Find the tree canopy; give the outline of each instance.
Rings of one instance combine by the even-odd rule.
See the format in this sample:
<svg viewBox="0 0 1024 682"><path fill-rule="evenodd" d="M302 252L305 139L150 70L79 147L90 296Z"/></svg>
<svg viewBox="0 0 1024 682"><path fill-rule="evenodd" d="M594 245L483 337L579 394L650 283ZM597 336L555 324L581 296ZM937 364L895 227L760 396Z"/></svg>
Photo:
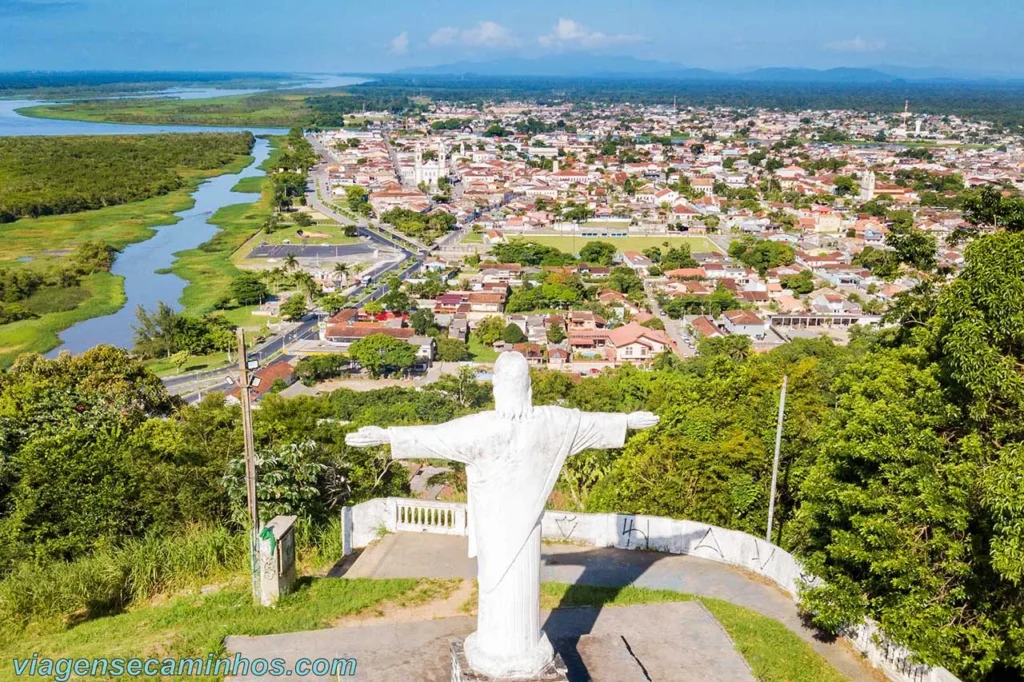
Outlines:
<svg viewBox="0 0 1024 682"><path fill-rule="evenodd" d="M204 133L198 134L121 135L117 136L0 137L0 224L21 218L77 212L136 201L167 193L185 186L188 172L218 169L250 153L255 139L250 133Z"/></svg>

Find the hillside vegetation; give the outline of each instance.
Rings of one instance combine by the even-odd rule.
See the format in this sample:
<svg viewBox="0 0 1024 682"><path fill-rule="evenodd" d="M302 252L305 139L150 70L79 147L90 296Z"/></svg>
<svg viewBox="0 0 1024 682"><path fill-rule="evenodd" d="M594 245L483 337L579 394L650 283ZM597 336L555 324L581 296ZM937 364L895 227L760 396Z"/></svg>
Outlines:
<svg viewBox="0 0 1024 682"><path fill-rule="evenodd" d="M561 372L536 371L533 381L533 401L597 411L651 410L662 417L658 427L631 435L621 451L584 452L567 461L551 504L571 511L637 513L684 518L762 535L766 526L779 386L789 378L773 541L799 557L826 584L801 595L808 617L830 633L872 616L892 639L969 681L1018 680L1024 668L1024 533L1024 232L1007 229L978 237L966 250L964 270L952 281L932 280L898 298L886 330L856 332L846 348L825 339L798 340L758 356L740 336L704 341L696 359L659 355L651 372L628 366L578 381ZM215 395L196 405L180 405L142 364L124 351L101 347L73 358L24 357L0 378L0 626L19 632L130 607L134 598L190 581L180 575L231 563L234 544L218 539L238 535L244 513L240 411ZM406 491L406 472L393 464L386 449L350 449L343 436L359 426L438 423L491 406L491 389L466 368L417 389L343 390L315 397L266 396L253 420L260 463L259 498L263 515L296 514L305 520L309 537L336 537L337 506ZM139 538L160 547L200 523L213 527L209 562L196 562L187 550L160 574L146 568ZM465 470L459 466L442 476L457 494L466 494ZM137 575L155 576L141 592L131 587ZM107 576L93 583L73 576Z"/></svg>

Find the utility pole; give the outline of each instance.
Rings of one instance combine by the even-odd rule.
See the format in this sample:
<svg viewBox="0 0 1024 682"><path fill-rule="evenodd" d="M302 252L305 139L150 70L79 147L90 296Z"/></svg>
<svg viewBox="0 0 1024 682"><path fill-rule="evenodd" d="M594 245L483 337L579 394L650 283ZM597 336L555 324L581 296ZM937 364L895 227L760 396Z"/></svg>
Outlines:
<svg viewBox="0 0 1024 682"><path fill-rule="evenodd" d="M250 566L253 597L258 603L261 597L259 561L259 521L257 501L256 472L251 408L249 388L248 360L243 329L239 326L237 333L239 369L240 369L239 396L241 404L246 476L246 493L249 524Z"/></svg>
<svg viewBox="0 0 1024 682"><path fill-rule="evenodd" d="M777 483L783 422L788 376L784 376L780 397L778 414L774 456L768 517L766 536L766 541L771 543L771 539Z"/></svg>

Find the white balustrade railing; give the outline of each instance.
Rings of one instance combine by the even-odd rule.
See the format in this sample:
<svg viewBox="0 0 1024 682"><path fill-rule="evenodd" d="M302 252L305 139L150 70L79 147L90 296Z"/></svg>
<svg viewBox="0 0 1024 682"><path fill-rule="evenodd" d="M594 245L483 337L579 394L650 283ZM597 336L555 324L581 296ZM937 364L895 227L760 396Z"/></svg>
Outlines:
<svg viewBox="0 0 1024 682"><path fill-rule="evenodd" d="M466 535L466 506L462 504L408 499L397 499L394 505L394 530L398 532L426 532L451 535Z"/></svg>

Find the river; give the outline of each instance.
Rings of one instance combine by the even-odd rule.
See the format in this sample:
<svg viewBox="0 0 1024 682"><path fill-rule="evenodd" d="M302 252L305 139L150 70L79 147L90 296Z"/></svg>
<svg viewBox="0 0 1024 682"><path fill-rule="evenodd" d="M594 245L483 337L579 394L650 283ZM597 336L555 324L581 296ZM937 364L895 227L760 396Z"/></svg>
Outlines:
<svg viewBox="0 0 1024 682"><path fill-rule="evenodd" d="M161 301L180 311L179 301L187 282L174 274L155 272L172 266L176 252L195 248L212 238L220 228L208 222L211 215L223 206L256 201L260 194L235 192L231 189L241 178L265 175L258 167L269 155L270 145L268 140L257 138L253 150L254 162L238 174L221 175L204 182L193 194L196 203L192 208L176 214L181 220L175 224L156 227L156 234L148 240L127 246L114 262L112 273L125 277L126 305L112 315L85 320L60 333L62 344L47 355L53 358L61 349L79 353L101 343L130 348L133 344L133 325L136 320L136 308L141 305L148 310L155 309Z"/></svg>
<svg viewBox="0 0 1024 682"><path fill-rule="evenodd" d="M46 355L51 358L64 349L79 353L101 343L131 348L136 308L139 304L150 310L161 301L180 311L179 299L188 282L173 274L157 274L157 270L172 266L176 252L195 248L212 238L219 229L207 221L219 208L229 205L257 201L259 194L234 192L230 190L241 178L264 175L259 166L269 155L269 141L257 138L252 154L255 160L240 173L219 176L206 181L193 193L195 206L177 214L181 219L175 224L156 227L154 236L145 241L129 245L118 256L112 269L113 274L123 276L128 303L114 314L82 321L60 333L62 344ZM257 135L281 134L288 131L282 128L269 128L116 124L31 118L17 114L16 109L44 103L30 100L0 100L0 136L137 134L250 131ZM181 88L149 94L192 99L257 92L253 90L218 90L214 88ZM330 76L315 76L314 82L296 86L300 88L330 88L361 83L364 79Z"/></svg>

